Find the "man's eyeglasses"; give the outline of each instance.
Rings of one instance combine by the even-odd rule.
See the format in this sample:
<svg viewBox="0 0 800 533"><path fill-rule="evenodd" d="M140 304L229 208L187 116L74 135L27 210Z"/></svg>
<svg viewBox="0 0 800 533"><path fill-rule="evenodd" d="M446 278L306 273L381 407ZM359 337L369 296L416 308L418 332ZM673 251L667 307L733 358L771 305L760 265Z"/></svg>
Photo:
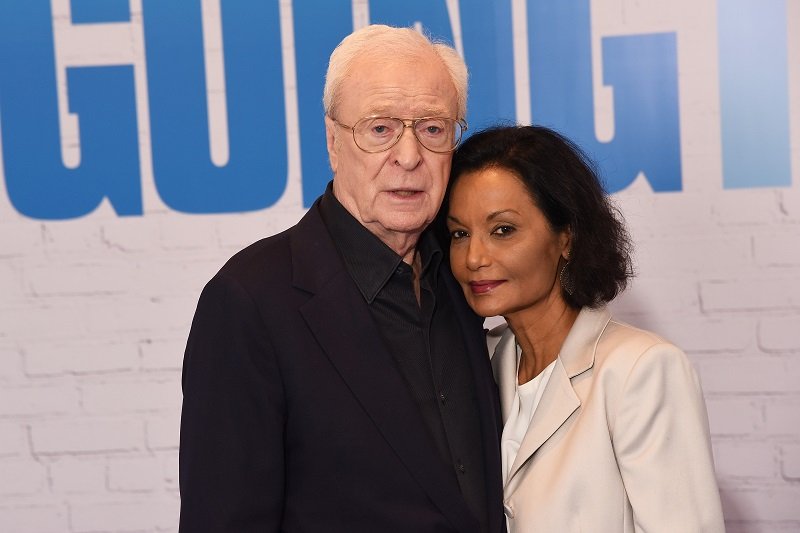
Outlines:
<svg viewBox="0 0 800 533"><path fill-rule="evenodd" d="M416 139L426 149L435 153L450 153L459 145L463 133L467 128L466 122L460 119L437 117L426 117L414 119L405 119L393 117L381 117L369 116L359 120L351 127L331 118L339 126L351 130L356 146L367 153L376 153L388 150L397 144L406 128L411 128Z"/></svg>

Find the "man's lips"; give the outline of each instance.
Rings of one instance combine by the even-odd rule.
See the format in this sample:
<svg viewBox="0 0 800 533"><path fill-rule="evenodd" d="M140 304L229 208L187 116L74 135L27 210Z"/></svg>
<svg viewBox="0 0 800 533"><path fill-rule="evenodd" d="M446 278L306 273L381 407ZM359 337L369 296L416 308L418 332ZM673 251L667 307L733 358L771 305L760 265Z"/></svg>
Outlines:
<svg viewBox="0 0 800 533"><path fill-rule="evenodd" d="M394 197L403 199L408 198L413 198L419 195L423 192L422 190L410 189L394 189L387 191Z"/></svg>
<svg viewBox="0 0 800 533"><path fill-rule="evenodd" d="M484 294L488 293L505 282L505 280L484 280L480 281L475 281L469 282L470 289L472 290L473 294Z"/></svg>

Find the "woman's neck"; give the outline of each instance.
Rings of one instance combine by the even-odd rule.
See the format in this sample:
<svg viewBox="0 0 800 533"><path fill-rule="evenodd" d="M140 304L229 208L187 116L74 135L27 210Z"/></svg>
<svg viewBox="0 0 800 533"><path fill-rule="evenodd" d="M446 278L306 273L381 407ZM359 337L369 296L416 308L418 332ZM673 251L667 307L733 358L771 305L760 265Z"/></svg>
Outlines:
<svg viewBox="0 0 800 533"><path fill-rule="evenodd" d="M547 302L540 309L528 308L505 318L514 334L522 353L518 368L518 384L526 383L538 375L551 363L556 360L566 337L575 321L579 312L568 305L560 298Z"/></svg>

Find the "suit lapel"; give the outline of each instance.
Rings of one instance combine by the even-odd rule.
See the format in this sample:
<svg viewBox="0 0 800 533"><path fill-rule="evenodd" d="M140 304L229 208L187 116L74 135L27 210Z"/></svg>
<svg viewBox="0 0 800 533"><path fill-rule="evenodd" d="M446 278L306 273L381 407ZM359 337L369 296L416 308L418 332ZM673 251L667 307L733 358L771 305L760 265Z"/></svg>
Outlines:
<svg viewBox="0 0 800 533"><path fill-rule="evenodd" d="M517 377L517 358L515 338L510 329L506 329L501 338L496 346L492 361L493 372L498 382L500 393L500 398L502 419L504 425L510 416L514 400Z"/></svg>
<svg viewBox="0 0 800 533"><path fill-rule="evenodd" d="M573 389L569 377L566 373L561 361L557 359L538 406L535 411L530 424L521 444L514 462L509 472L506 486L511 487L515 476L523 465L539 448L567 419L580 405L580 401Z"/></svg>
<svg viewBox="0 0 800 533"><path fill-rule="evenodd" d="M295 286L313 294L300 310L311 332L344 381L384 438L434 503L459 531L477 530L477 523L471 515L461 494L454 473L448 470L437 455L436 448L419 413L419 409L377 330L364 300L345 268L317 210L313 208L298 225L291 241Z"/></svg>
<svg viewBox="0 0 800 533"><path fill-rule="evenodd" d="M515 479L521 468L535 453L564 423L579 407L581 402L572 386L571 379L593 367L596 345L611 317L610 313L606 308L594 309L584 308L579 314L564 342L540 401L535 411L507 479L506 490L511 493L516 484ZM499 360L493 362L500 384L504 424L510 415L509 411L514 399L517 374L516 342L509 329L504 335L497 347L496 356Z"/></svg>

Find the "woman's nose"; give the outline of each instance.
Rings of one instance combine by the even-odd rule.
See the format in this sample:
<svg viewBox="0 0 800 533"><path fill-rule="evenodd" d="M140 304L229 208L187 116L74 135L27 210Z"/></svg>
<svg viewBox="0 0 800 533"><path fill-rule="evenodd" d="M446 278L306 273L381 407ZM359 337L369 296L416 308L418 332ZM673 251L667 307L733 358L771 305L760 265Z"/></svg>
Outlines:
<svg viewBox="0 0 800 533"><path fill-rule="evenodd" d="M476 270L489 264L489 257L486 252L486 249L481 239L472 237L469 242L467 251L466 262L467 267L471 270Z"/></svg>

